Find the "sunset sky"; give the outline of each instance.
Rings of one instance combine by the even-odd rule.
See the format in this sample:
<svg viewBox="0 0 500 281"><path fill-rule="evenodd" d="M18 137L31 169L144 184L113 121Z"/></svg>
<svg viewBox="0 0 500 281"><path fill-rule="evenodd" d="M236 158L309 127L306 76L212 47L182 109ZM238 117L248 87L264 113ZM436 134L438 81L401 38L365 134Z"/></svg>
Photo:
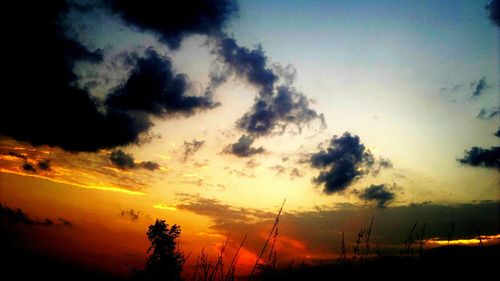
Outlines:
<svg viewBox="0 0 500 281"><path fill-rule="evenodd" d="M337 258L342 230L349 243L354 243L356 232L374 217L373 240L386 251L400 249L406 233L417 222L426 224L430 247L447 238L451 222L455 222L454 240L476 243L477 235L490 236L493 244L500 240L500 157L499 32L498 1L424 1L196 1L176 7L149 1L74 1L41 1L28 11L22 4L11 9L28 27L14 26L8 35L14 44L7 64L11 70L0 104L0 220L16 246L125 276L133 266L144 264L148 242L144 233L157 217L182 227L181 250L192 254L187 264L192 265L203 248L214 257L229 233L230 254L248 233L238 264L243 271L252 266L282 203L286 199L279 227L278 252L280 262ZM12 217L18 208L26 217Z"/></svg>

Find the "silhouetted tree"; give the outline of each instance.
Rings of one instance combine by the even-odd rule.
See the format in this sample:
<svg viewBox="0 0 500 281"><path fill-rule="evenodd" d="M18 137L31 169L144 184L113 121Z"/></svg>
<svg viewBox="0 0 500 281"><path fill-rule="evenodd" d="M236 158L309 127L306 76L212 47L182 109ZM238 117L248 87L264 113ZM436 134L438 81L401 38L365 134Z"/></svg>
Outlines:
<svg viewBox="0 0 500 281"><path fill-rule="evenodd" d="M157 219L155 223L149 226L147 236L151 244L147 252L149 254L144 271L139 274L139 279L154 280L182 280L180 276L185 259L184 255L179 251L177 241L181 232L181 227L175 224L171 227L163 220L159 220Z"/></svg>

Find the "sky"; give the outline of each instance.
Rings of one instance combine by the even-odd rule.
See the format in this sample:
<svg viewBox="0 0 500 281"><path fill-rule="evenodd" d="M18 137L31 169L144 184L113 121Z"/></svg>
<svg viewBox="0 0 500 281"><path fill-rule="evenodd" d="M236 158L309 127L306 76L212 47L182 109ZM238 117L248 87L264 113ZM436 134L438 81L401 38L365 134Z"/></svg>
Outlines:
<svg viewBox="0 0 500 281"><path fill-rule="evenodd" d="M144 264L148 243L145 233L157 217L182 227L181 249L194 257L205 248L213 258L229 234L229 252L236 250L246 233L249 237L239 256L239 269L243 272L251 267L285 198L277 249L284 265L291 259L313 261L337 258L342 231L351 245L360 227L365 227L374 218L373 239L384 252L401 249L406 232L417 222L427 226L428 247L440 245L454 222L454 243L478 243L477 235L483 235L488 243L498 243L500 232L500 170L499 29L499 1L189 1L179 7L156 1L40 1L28 12L21 2L10 7L27 25L14 25L9 32L8 82L0 107L0 195L2 231L9 234L13 245L119 275L127 275L131 267ZM186 264L191 267L196 260L192 257Z"/></svg>

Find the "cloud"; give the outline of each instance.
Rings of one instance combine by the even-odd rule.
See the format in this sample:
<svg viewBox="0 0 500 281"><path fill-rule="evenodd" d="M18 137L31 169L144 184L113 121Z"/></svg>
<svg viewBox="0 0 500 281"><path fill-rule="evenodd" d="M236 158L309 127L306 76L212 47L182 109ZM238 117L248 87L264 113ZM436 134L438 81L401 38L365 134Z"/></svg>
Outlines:
<svg viewBox="0 0 500 281"><path fill-rule="evenodd" d="M110 157L111 162L117 167L121 169L127 169L136 168L133 156L122 151L123 150L118 150L116 151L111 152Z"/></svg>
<svg viewBox="0 0 500 281"><path fill-rule="evenodd" d="M42 159L37 162L37 167L42 170L49 171L51 170L51 163L50 165L51 160L49 159Z"/></svg>
<svg viewBox="0 0 500 281"><path fill-rule="evenodd" d="M126 210L122 210L120 213L120 215L121 217L131 221L135 221L139 220L139 218L141 213L140 211L136 211L133 209L128 209Z"/></svg>
<svg viewBox="0 0 500 281"><path fill-rule="evenodd" d="M489 4L485 6L486 10L490 11L489 12L489 18L496 26L500 26L500 0L492 0Z"/></svg>
<svg viewBox="0 0 500 281"><path fill-rule="evenodd" d="M497 137L500 137L500 126L499 129L493 134Z"/></svg>
<svg viewBox="0 0 500 281"><path fill-rule="evenodd" d="M7 154L7 155L17 158L25 160L27 160L27 156L13 151L9 151Z"/></svg>
<svg viewBox="0 0 500 281"><path fill-rule="evenodd" d="M251 146L255 140L252 136L242 135L238 140L237 142L229 145L224 151L227 153L229 153L239 157L249 157L253 155L258 154L265 152L265 150L262 146L257 148Z"/></svg>
<svg viewBox="0 0 500 281"><path fill-rule="evenodd" d="M248 160L245 164L246 167L252 169L259 167L262 164L258 162L253 158L252 158Z"/></svg>
<svg viewBox="0 0 500 281"><path fill-rule="evenodd" d="M213 102L211 96L198 96L188 95L189 89L188 77L184 74L176 74L172 67L172 63L169 58L160 56L157 52L150 48L146 52L144 58L139 58L127 81L118 86L107 98L105 102L108 107L124 111L139 112L161 116L174 115L178 114L191 115L198 110L214 108L217 104Z"/></svg>
<svg viewBox="0 0 500 281"><path fill-rule="evenodd" d="M376 201L377 203L377 207L380 208L385 208L389 203L395 199L396 195L395 193L391 191L383 184L379 185L371 185L367 188L358 193L358 196L362 199L366 201Z"/></svg>
<svg viewBox="0 0 500 281"><path fill-rule="evenodd" d="M56 219L59 223L55 222L52 220L47 218L40 220L33 219L28 216L23 210L19 209L14 209L4 205L0 204L0 223L19 224L30 225L53 226L62 226L66 227L68 226L72 226L71 222L61 218Z"/></svg>
<svg viewBox="0 0 500 281"><path fill-rule="evenodd" d="M21 166L23 170L28 172L35 173L36 173L36 170L34 166L26 162L27 163L25 163Z"/></svg>
<svg viewBox="0 0 500 281"><path fill-rule="evenodd" d="M152 171L160 169L160 165L158 163L151 161L143 161L138 164L138 166L144 169L146 169L150 171Z"/></svg>
<svg viewBox="0 0 500 281"><path fill-rule="evenodd" d="M487 109L488 108L482 108L479 113L478 112L477 118L484 120L489 120L495 117L500 116L500 108L496 107L495 107Z"/></svg>
<svg viewBox="0 0 500 281"><path fill-rule="evenodd" d="M320 151L311 155L309 161L312 167L322 170L318 176L313 181L324 186L323 190L326 194L330 194L343 191L355 180L362 177L368 172L368 168L373 167L374 160L371 153L360 141L359 137L355 135L353 137L349 132L345 132L341 137L335 136L331 139L328 149Z"/></svg>
<svg viewBox="0 0 500 281"><path fill-rule="evenodd" d="M143 168L151 171L159 169L161 167L156 162L148 161L147 161L136 163L132 155L133 154L128 154L123 151L120 149L111 152L109 158L114 165L120 169L124 170L129 169Z"/></svg>
<svg viewBox="0 0 500 281"><path fill-rule="evenodd" d="M275 216L273 213L251 208L236 207L229 204L225 204L216 199L211 199L200 197L199 195L179 194L178 198L182 203L176 205L176 208L182 210L187 210L197 214L219 219L226 222L234 221L241 222L250 222L273 218Z"/></svg>
<svg viewBox="0 0 500 281"><path fill-rule="evenodd" d="M198 141L195 139L194 138L192 142L184 141L183 148L183 156L182 161L184 162L186 161L192 156L204 145L205 141L199 140L201 141Z"/></svg>
<svg viewBox="0 0 500 281"><path fill-rule="evenodd" d="M301 171L296 168L292 168L292 169L289 174L291 179L293 179L299 177L303 177L304 175Z"/></svg>
<svg viewBox="0 0 500 281"><path fill-rule="evenodd" d="M272 67L268 66L268 59L261 46L251 49L239 46L235 40L222 33L216 40L216 46L215 53L217 53L219 66L211 72L211 84L210 88L214 88L226 81L229 75L235 74L236 76L244 79L249 83L259 88L259 94L249 112L245 113L237 122L237 128L253 136L262 136L274 133L283 133L289 124L295 124L300 131L303 126L316 119L321 121L323 127L325 123L323 115L310 108L308 98L293 87L293 81L296 71L291 67L284 68L280 66ZM285 81L278 86L279 80Z"/></svg>
<svg viewBox="0 0 500 281"><path fill-rule="evenodd" d="M240 177L254 178L256 177L255 174L252 173L252 174L247 173L244 171L239 170L234 168L226 167L224 167L224 170L226 170L230 173L228 174L237 175L235 176Z"/></svg>
<svg viewBox="0 0 500 281"><path fill-rule="evenodd" d="M199 1L195 3L176 3L175 8L169 3L151 1L147 3L134 1L114 1L104 4L71 6L65 1L36 2L27 10L23 2L9 5L9 13L22 15L24 24L12 26L9 30L9 37L17 43L10 48L6 66L10 70L5 89L17 89L5 91L0 108L0 119L11 121L0 124L0 135L9 136L17 140L26 141L36 146L41 145L57 146L72 152L90 152L138 143L146 136L153 125L151 115L166 117L175 114L190 115L201 109L209 109L216 105L209 96L192 96L187 76L173 71L170 59L160 56L152 50L147 50L144 57L137 55L128 62L134 64L131 76L111 93L104 93L109 98L98 98L90 94L89 90L81 83L73 70L80 63L94 65L102 63L104 54L103 50L91 50L75 39L82 37L66 18L72 8L78 8L83 14L91 8L101 9L106 6L116 13L120 14L125 21L141 28L154 31L172 47L178 47L183 36L190 34L210 34L218 31L237 9L233 0Z"/></svg>
<svg viewBox="0 0 500 281"><path fill-rule="evenodd" d="M261 46L259 46L255 49L251 50L247 48L238 46L236 40L221 34L221 36L217 41L217 55L227 68L224 73L212 74L212 80L216 76L218 80L225 81L227 76L232 73L234 73L238 76L247 80L251 84L260 88L260 96L272 96L275 84L279 78L267 65L267 59Z"/></svg>
<svg viewBox="0 0 500 281"><path fill-rule="evenodd" d="M490 88L492 88L492 86L488 85L485 77L482 77L477 83L475 82L471 84L472 89L473 87L472 98L476 98L480 96L484 93L484 91Z"/></svg>
<svg viewBox="0 0 500 281"><path fill-rule="evenodd" d="M280 175L287 174L292 180L296 178L302 177L305 175L297 168L287 167L280 165L276 165L269 167L270 170L275 172L276 174L275 173L276 176Z"/></svg>
<svg viewBox="0 0 500 281"><path fill-rule="evenodd" d="M471 166L476 167L495 168L500 169L500 147L492 147L489 149L480 148L475 146L465 152L465 156L457 160L462 164Z"/></svg>
<svg viewBox="0 0 500 281"><path fill-rule="evenodd" d="M275 165L268 168L272 171L275 171L276 173L276 175L278 175L282 174L286 172L286 167L285 167L281 165Z"/></svg>
<svg viewBox="0 0 500 281"><path fill-rule="evenodd" d="M373 168L372 173L375 176L379 174L382 169L391 169L393 168L393 164L391 160L389 159L380 157L378 161L375 162L378 162L373 164L373 165L375 164L377 165Z"/></svg>
<svg viewBox="0 0 500 281"><path fill-rule="evenodd" d="M219 32L225 24L238 10L238 6L235 0L211 0L179 1L174 4L168 1L153 1L114 0L108 2L111 10L121 15L125 22L132 24L144 30L149 30L154 32L160 36L160 40L173 49L179 48L182 40L187 34L204 34L208 35Z"/></svg>
<svg viewBox="0 0 500 281"><path fill-rule="evenodd" d="M294 124L300 131L305 124L309 124L312 120L319 119L324 125L324 119L323 115L318 113L309 107L309 103L307 97L296 91L293 87L285 86L279 86L272 97L262 96L256 100L250 111L244 114L237 122L237 127L253 135L259 136L268 135L272 133L283 133L289 124Z"/></svg>
<svg viewBox="0 0 500 281"><path fill-rule="evenodd" d="M282 259L304 259L307 255L314 256L327 256L339 251L339 242L344 231L347 244L354 243L360 227L366 227L373 216L375 218L371 240L375 244L380 245L381 249L391 249L399 251L409 230L415 222L426 223L426 238L447 239L450 222L455 221L454 239L459 239L475 237L479 234L484 235L498 235L498 209L500 205L499 200L491 202L460 203L447 205L441 205L428 202L412 204L405 206L388 206L384 208L372 208L360 207L348 204L340 204L329 208L319 207L314 210L306 211L289 211L285 205L284 212L280 218L278 242L283 236L282 247L278 250ZM197 196L185 196L182 203L176 206L180 209L208 217L212 220L211 229L215 234L226 235L230 232L231 236L249 233L268 233L277 210L266 211L249 208L242 208L214 199L208 199ZM261 248L265 236L257 237L249 236L245 246L256 252ZM302 245L301 251L297 251L294 245ZM285 241L298 241L288 246Z"/></svg>
<svg viewBox="0 0 500 281"><path fill-rule="evenodd" d="M9 136L15 139L29 142L34 145L44 145L57 146L70 151L95 151L102 148L107 148L139 141L139 134L146 132L152 124L143 116L110 110L102 110L97 99L91 96L86 89L76 87L77 77L73 72L76 62L81 61L96 63L102 60L102 53L98 51L90 51L79 42L66 36L67 33L63 23L63 16L69 9L65 1L38 1L26 9L25 2L9 5L10 13L23 15L24 24L11 26L12 40L17 42L9 54L9 58L6 62L9 69L9 78L5 88L18 90L6 90L0 107L0 118L11 121L0 124L0 134Z"/></svg>

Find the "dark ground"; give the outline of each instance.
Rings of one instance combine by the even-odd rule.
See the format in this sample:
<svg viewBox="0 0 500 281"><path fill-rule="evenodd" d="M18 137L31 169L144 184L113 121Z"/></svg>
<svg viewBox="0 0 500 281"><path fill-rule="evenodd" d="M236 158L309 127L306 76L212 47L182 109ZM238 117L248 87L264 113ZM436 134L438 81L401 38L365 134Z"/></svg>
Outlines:
<svg viewBox="0 0 500 281"><path fill-rule="evenodd" d="M473 280L497 280L500 272L500 245L482 248L478 247L454 246L437 248L426 252L419 258L411 258L391 256L378 258L359 264L346 263L342 264L327 264L315 266L299 264L290 268L281 269L266 278L257 275L253 280L335 280L344 279L359 280L363 279L386 280L428 279L457 280L462 280L467 277ZM124 280L95 270L69 264L64 261L48 257L40 253L35 253L12 248L1 242L1 280Z"/></svg>

